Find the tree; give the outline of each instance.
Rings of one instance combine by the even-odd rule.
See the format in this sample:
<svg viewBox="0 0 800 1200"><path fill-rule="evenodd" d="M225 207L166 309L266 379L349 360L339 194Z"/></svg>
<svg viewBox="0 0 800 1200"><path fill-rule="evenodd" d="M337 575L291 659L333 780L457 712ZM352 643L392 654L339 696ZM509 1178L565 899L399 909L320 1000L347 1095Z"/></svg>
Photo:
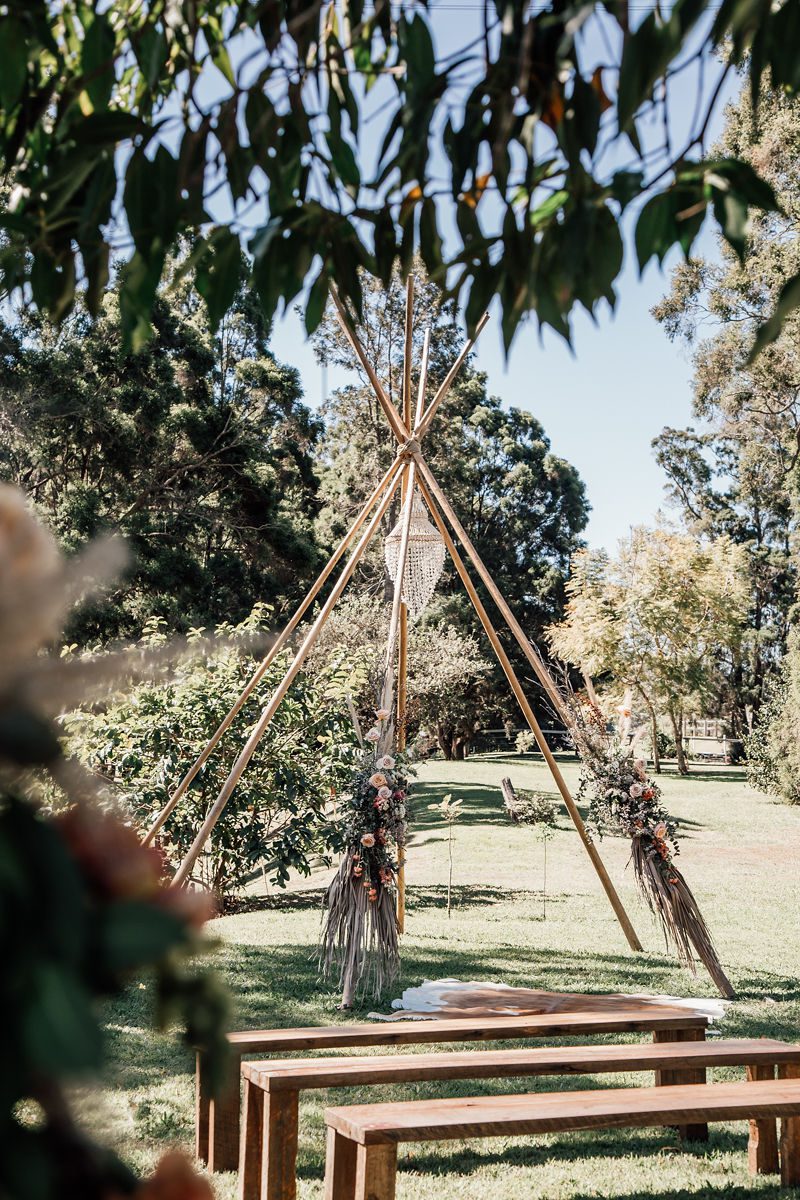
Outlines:
<svg viewBox="0 0 800 1200"><path fill-rule="evenodd" d="M524 409L504 407L501 398L487 394L486 377L465 365L425 439L425 456L481 555L518 616L535 639L560 614L563 603L563 581L589 512L584 485L574 467L554 454L541 423ZM356 366L357 382L334 393L325 410L326 431L322 447L319 536L331 541L341 536L349 519L393 460L397 448L383 415L375 411L374 394ZM364 279L364 320L357 331L375 368L396 401L402 375L404 290L397 276L388 289ZM420 264L415 337L418 345L428 324L432 329L428 400L445 377L462 344L451 305L443 301L441 290L427 280ZM429 616L432 620L478 630L478 625L449 559ZM316 345L321 360L353 368L353 354L330 313L322 323ZM379 545L361 572L364 585L390 594ZM398 516L398 504L387 512L383 531L388 533ZM416 389L418 362L415 357L413 382Z"/></svg>
<svg viewBox="0 0 800 1200"><path fill-rule="evenodd" d="M481 652L480 645L473 635L463 633L452 625L441 625L432 623L413 629L410 646L411 658L409 666L409 721L412 733L422 728L435 734L445 759L463 760L468 754L475 736L498 706L492 676L492 664Z"/></svg>
<svg viewBox="0 0 800 1200"><path fill-rule="evenodd" d="M682 741L683 716L690 700L702 702L707 694L717 658L737 651L747 608L742 550L727 538L701 541L691 535L638 527L620 545L618 556L613 560L603 551L582 551L575 557L569 584L566 620L550 630L549 641L556 653L590 675L610 674L619 685L634 688L650 713L654 745L657 739L657 717L662 714L668 718L674 735L680 773L688 772Z"/></svg>
<svg viewBox="0 0 800 1200"><path fill-rule="evenodd" d="M408 671L407 734L409 742L423 729L437 739L446 759L464 759L476 734L497 708L491 663L483 654L476 638L452 625L423 618L410 626ZM389 606L381 596L362 591L344 599L333 612L309 661L312 674L336 678L339 697L349 697L364 720L370 720L382 685L385 666Z"/></svg>
<svg viewBox="0 0 800 1200"><path fill-rule="evenodd" d="M214 830L202 880L220 898L239 890L261 868L281 887L293 869L307 875L311 856L339 846L330 801L352 774L355 735L346 710L330 702L327 685L331 680L322 678L316 684L301 678L285 699ZM125 698L94 713L80 713L68 720L71 748L99 778L106 779L141 830L149 826L242 691L256 663L234 643L177 666L167 683L149 682L133 688ZM180 864L265 703L284 673L286 661L279 659L244 707L235 728L199 774L165 827L161 843L174 868ZM216 637L240 639L260 628L264 613L257 609L240 627L218 626ZM165 639L159 624L153 625L141 643L144 649Z"/></svg>
<svg viewBox="0 0 800 1200"><path fill-rule="evenodd" d="M800 374L798 368L800 321L796 313L787 317L781 335L751 363L754 336L775 304L785 277L800 266L800 254L794 236L800 214L797 191L800 186L800 108L786 97L764 89L756 125L746 91L729 109L718 153L748 158L770 180L781 202L781 212L753 219L743 264L720 239L718 261L698 260L675 270L670 293L654 310L669 336L693 348L694 380L693 407L698 426L687 429L666 429L655 442L658 460L668 474L670 495L693 530L713 537L724 533L743 546L748 560L751 594L748 630L741 657L720 685L731 705L738 734L746 732L785 647L796 582L792 543L798 505L797 468L800 443Z"/></svg>
<svg viewBox="0 0 800 1200"><path fill-rule="evenodd" d="M746 739L747 767L748 780L753 787L793 804L800 804L800 642L796 629L792 629L789 635L787 649L779 672L770 680L765 700L758 713L750 736Z"/></svg>
<svg viewBox="0 0 800 1200"><path fill-rule="evenodd" d="M646 196L635 227L640 266L680 245L687 254L709 210L732 245L741 252L749 208L776 209L773 191L745 160L701 157L726 74L750 59L754 97L766 71L774 88L794 93L800 84L795 48L799 0L768 7L759 0L679 0L666 11L654 6L631 28L629 6L609 3L488 4L455 53L437 51L431 17L415 6L396 13L382 0L368 13L360 0L348 0L341 15L320 0L199 1L191 5L125 0L113 5L14 0L0 17L4 67L0 116L0 157L15 190L1 221L7 238L0 257L0 288L7 293L24 288L56 321L68 313L83 285L91 313L100 310L112 245L127 244L131 257L121 296L125 341L141 346L170 248L180 232L202 230L191 266L214 323L225 313L242 276L239 241L246 241L253 259L247 266L267 318L304 288L307 328L317 327L332 279L360 315L360 265L388 283L396 263L406 269L418 244L428 267L465 299L467 324L473 327L492 295L500 296L506 345L529 312L566 337L573 308L613 304L624 251L618 222L629 203ZM695 85L699 102L685 141L673 145L668 108L676 90ZM380 122L377 164L358 138L369 118ZM778 315L800 301L796 275L782 295ZM440 228L453 228L450 251L443 250ZM630 167L617 165L632 151Z"/></svg>
<svg viewBox="0 0 800 1200"><path fill-rule="evenodd" d="M131 546L134 568L106 605L87 609L69 628L77 641L139 634L150 615L166 617L174 630L244 618L258 600L278 605L296 596L319 561L312 530L317 483L311 455L321 426L304 405L297 371L278 363L268 349L268 332L251 294L241 289L213 336L197 293L179 279L179 263L173 269L174 287L158 297L153 313L154 335L143 350L129 354L122 345L119 285L105 294L96 322L80 307L58 328L28 312L0 329L0 477L21 485L69 551L75 551L101 530L119 530Z"/></svg>

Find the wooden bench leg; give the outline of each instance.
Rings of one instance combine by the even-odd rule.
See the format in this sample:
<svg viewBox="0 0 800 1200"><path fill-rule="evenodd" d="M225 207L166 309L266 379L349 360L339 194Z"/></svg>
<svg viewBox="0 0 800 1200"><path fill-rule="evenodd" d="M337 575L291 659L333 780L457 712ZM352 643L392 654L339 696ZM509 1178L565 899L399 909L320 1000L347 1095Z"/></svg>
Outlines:
<svg viewBox="0 0 800 1200"><path fill-rule="evenodd" d="M295 1090L264 1093L263 1120L263 1151L262 1184L260 1200L294 1200L296 1193L296 1168L298 1145L299 1092Z"/></svg>
<svg viewBox="0 0 800 1200"><path fill-rule="evenodd" d="M356 1155L356 1175L355 1200L395 1200L397 1164L397 1143L388 1144L358 1145ZM334 1200L341 1200L338 1196Z"/></svg>
<svg viewBox="0 0 800 1200"><path fill-rule="evenodd" d="M355 1195L357 1146L355 1142L329 1127L327 1133L327 1146L324 1188L324 1200L352 1200Z"/></svg>
<svg viewBox="0 0 800 1200"><path fill-rule="evenodd" d="M707 1076L705 1068L688 1068L680 1070L663 1070L655 1072L655 1085L660 1086L705 1083ZM705 1028L692 1028L690 1029L655 1031L653 1036L655 1043L691 1041L705 1041ZM708 1142L708 1125L704 1123L676 1126L682 1139L692 1142Z"/></svg>
<svg viewBox="0 0 800 1200"><path fill-rule="evenodd" d="M800 1187L800 1117L789 1117L781 1119L780 1154L780 1164L781 1184L785 1187ZM778 1069L778 1078L800 1078L800 1064L779 1064Z"/></svg>
<svg viewBox="0 0 800 1200"><path fill-rule="evenodd" d="M209 1140L209 1120L210 1094L208 1082L203 1068L201 1055L197 1053L196 1058L195 1091L196 1108L195 1117L195 1154L197 1159L204 1164L208 1162Z"/></svg>
<svg viewBox="0 0 800 1200"><path fill-rule="evenodd" d="M748 1158L750 1174L777 1174L779 1170L777 1127L776 1119L760 1119L750 1121L749 1129ZM774 1079L775 1071L774 1066L750 1065L747 1069L747 1077L749 1081Z"/></svg>
<svg viewBox="0 0 800 1200"><path fill-rule="evenodd" d="M240 1080L239 1075L240 1065L237 1059L233 1064L230 1078L209 1103L209 1125L207 1162L209 1170L213 1172L236 1171L239 1163L240 1124Z"/></svg>
<svg viewBox="0 0 800 1200"><path fill-rule="evenodd" d="M242 1119L242 1128L240 1146L238 1200L261 1200L263 1157L264 1090L249 1080L245 1080Z"/></svg>

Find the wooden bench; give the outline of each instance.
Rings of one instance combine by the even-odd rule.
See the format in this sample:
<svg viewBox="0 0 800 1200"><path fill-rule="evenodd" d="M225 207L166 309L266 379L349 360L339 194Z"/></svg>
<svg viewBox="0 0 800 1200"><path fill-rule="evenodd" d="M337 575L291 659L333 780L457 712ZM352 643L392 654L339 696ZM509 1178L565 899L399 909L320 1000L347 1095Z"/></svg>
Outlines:
<svg viewBox="0 0 800 1200"><path fill-rule="evenodd" d="M747 1066L750 1078L774 1076L776 1064L800 1063L800 1047L766 1039L742 1039L709 1043L702 1041L664 1043L657 1045L626 1044L621 1046L593 1045L459 1052L243 1062L241 1070L245 1085L239 1185L239 1200L294 1200L298 1135L299 1093L304 1090L401 1084L414 1082L616 1072L655 1071L657 1084L704 1083L707 1067ZM759 1161L758 1170L773 1170L772 1157L777 1155L774 1120L771 1141L768 1128L756 1127L750 1140ZM706 1125L685 1130L704 1133Z"/></svg>
<svg viewBox="0 0 800 1200"><path fill-rule="evenodd" d="M326 1111L328 1138L324 1200L395 1200L398 1143L538 1134L577 1130L637 1127L743 1120L773 1121L781 1117L780 1169L783 1186L800 1185L800 1079L796 1065L778 1067L784 1078L760 1081L514 1095L331 1108ZM771 1169L778 1170L777 1153Z"/></svg>
<svg viewBox="0 0 800 1200"><path fill-rule="evenodd" d="M457 1018L413 1021L354 1023L331 1026L233 1032L227 1036L234 1057L229 1084L214 1098L198 1058L196 1077L196 1155L212 1171L234 1171L238 1168L240 1131L240 1062L245 1055L273 1055L326 1049L539 1038L584 1036L624 1033L652 1033L657 1040L703 1039L709 1018L681 1007L653 1006L645 1011L581 1012L474 1019Z"/></svg>

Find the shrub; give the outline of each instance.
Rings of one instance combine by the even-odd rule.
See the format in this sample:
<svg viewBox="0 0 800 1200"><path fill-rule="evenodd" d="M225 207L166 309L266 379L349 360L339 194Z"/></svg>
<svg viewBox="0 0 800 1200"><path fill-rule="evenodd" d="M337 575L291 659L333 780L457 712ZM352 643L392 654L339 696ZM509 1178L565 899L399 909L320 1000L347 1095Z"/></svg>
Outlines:
<svg viewBox="0 0 800 1200"><path fill-rule="evenodd" d="M792 631L779 675L772 685L755 721L752 733L745 740L748 779L753 787L794 804L800 803L800 638L797 631Z"/></svg>
<svg viewBox="0 0 800 1200"><path fill-rule="evenodd" d="M515 741L515 749L518 754L525 754L534 752L537 748L537 743L534 735L532 731L528 729L523 729L517 735Z"/></svg>
<svg viewBox="0 0 800 1200"><path fill-rule="evenodd" d="M197 862L200 880L219 894L240 889L260 867L280 886L286 884L291 868L307 875L312 855L340 847L333 800L351 774L356 735L345 707L329 702L328 691L334 680L317 675L312 682L301 674L276 713L212 834L209 852ZM68 722L71 749L118 790L135 822L143 828L150 824L239 695L254 668L255 660L230 643L230 634L244 635L258 626L262 614L257 611L235 631L224 625L215 632L229 641L203 657L180 664L167 682L142 684L100 712L73 716ZM283 675L287 660L279 657L247 702L216 751L205 764L163 829L162 846L175 864L184 856L268 699ZM146 642L158 641L162 635L151 626Z"/></svg>

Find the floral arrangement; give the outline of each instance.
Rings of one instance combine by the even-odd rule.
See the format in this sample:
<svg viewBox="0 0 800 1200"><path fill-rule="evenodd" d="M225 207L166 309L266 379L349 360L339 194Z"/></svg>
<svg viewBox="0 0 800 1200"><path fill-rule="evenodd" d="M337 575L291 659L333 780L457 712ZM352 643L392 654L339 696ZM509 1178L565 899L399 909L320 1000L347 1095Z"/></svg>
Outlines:
<svg viewBox="0 0 800 1200"><path fill-rule="evenodd" d="M391 738L390 709L381 707L375 711L375 724L362 736L363 751L346 796L347 812L343 830L345 849L341 865L328 890L321 948L322 975L330 978L337 970L345 1007L350 1007L359 988L377 997L396 976L399 969L398 937L395 894L399 852L405 843L407 824L407 791L402 756L388 753Z"/></svg>
<svg viewBox="0 0 800 1200"><path fill-rule="evenodd" d="M609 832L631 838L631 858L638 889L662 927L667 945L674 948L680 962L695 973L695 959L702 961L721 993L730 999L734 993L717 955L713 940L695 898L675 862L680 852L676 824L662 803L660 786L648 776L646 760L636 756L637 735L627 744L631 712L623 705L619 732L615 737L608 733L604 716L595 705L580 705L571 693L564 698L571 717L570 729L582 761L583 773L579 795L589 797L589 824L600 837Z"/></svg>

